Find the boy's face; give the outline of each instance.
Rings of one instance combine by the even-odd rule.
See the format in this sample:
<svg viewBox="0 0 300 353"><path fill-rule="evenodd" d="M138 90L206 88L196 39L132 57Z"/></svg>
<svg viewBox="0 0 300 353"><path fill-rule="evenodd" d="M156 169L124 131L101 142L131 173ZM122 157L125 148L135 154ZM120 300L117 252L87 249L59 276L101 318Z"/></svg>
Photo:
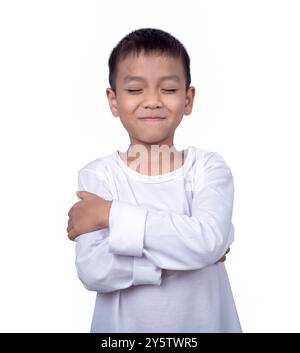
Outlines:
<svg viewBox="0 0 300 353"><path fill-rule="evenodd" d="M138 56L131 55L118 63L116 82L116 95L111 88L107 88L107 95L112 113L116 117L120 117L122 123L129 135L132 144L141 144L145 145L154 144L161 145L166 144L172 147L174 134L177 127L181 122L183 115L189 115L192 111L193 101L195 93L195 87L190 87L186 92L185 85L185 79L184 68L181 60L170 57L157 54L144 55L142 53ZM162 118L160 119L143 119L147 117L151 118L156 117Z"/></svg>

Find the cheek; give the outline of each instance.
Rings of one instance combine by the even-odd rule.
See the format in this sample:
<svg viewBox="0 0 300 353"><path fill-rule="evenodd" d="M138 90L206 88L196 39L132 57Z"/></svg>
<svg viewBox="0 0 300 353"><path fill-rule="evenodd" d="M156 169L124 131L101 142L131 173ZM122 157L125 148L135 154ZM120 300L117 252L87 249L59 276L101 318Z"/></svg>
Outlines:
<svg viewBox="0 0 300 353"><path fill-rule="evenodd" d="M136 116L136 112L138 105L136 101L130 97L124 97L123 96L122 101L118 102L118 110L120 119L123 126L129 131L133 131L134 127L134 119Z"/></svg>
<svg viewBox="0 0 300 353"><path fill-rule="evenodd" d="M180 101L176 101L172 102L172 104L168 105L171 111L174 116L176 121L180 122L184 112L184 102Z"/></svg>
<svg viewBox="0 0 300 353"><path fill-rule="evenodd" d="M180 114L184 109L185 101L184 97L180 96L175 97L169 96L171 97L166 97L165 102L165 104L172 112Z"/></svg>
<svg viewBox="0 0 300 353"><path fill-rule="evenodd" d="M125 114L131 113L135 111L137 108L139 104L139 102L135 97L128 95L130 96L122 96L119 102L118 101L118 106L119 112L123 112Z"/></svg>

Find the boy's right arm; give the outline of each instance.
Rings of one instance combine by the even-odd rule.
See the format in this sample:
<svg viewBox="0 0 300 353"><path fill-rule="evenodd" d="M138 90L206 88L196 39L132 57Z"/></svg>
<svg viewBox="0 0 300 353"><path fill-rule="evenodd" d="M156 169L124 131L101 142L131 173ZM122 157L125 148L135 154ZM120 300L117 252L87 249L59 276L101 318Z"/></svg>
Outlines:
<svg viewBox="0 0 300 353"><path fill-rule="evenodd" d="M161 276L162 270L150 262L145 256L139 257L117 255L110 252L109 247L109 229L105 228L100 230L79 235L76 239L76 267L78 276L84 285L88 290L100 292L110 292L127 288L134 285L141 285L145 284L156 285L161 285ZM93 170L81 169L78 175L78 190L85 190L97 194L101 197L111 201L112 198L105 181L100 180Z"/></svg>

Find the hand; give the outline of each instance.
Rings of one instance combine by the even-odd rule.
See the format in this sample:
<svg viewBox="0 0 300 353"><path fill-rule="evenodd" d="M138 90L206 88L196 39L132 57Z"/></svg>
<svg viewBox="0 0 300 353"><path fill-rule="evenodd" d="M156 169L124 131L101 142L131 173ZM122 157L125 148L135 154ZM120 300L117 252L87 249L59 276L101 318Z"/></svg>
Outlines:
<svg viewBox="0 0 300 353"><path fill-rule="evenodd" d="M67 230L69 239L74 240L78 235L89 232L108 227L109 223L109 213L112 202L104 199L95 194L85 191L80 191L76 193L80 200L72 206L68 213L69 218Z"/></svg>
<svg viewBox="0 0 300 353"><path fill-rule="evenodd" d="M228 254L230 250L230 248L228 248L225 253L216 263L221 262L225 262L226 258L226 254Z"/></svg>

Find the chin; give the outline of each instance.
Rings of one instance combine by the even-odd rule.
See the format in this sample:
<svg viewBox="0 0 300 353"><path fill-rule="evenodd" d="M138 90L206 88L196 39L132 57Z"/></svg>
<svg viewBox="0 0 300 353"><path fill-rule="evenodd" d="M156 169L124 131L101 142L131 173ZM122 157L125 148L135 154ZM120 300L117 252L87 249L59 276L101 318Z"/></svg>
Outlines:
<svg viewBox="0 0 300 353"><path fill-rule="evenodd" d="M154 145L160 145L166 140L158 139L143 139L145 140L141 140L140 139L141 143Z"/></svg>
<svg viewBox="0 0 300 353"><path fill-rule="evenodd" d="M143 143L145 143L155 145L161 144L162 142L167 140L169 139L168 136L146 136L148 137L142 137L137 139Z"/></svg>

